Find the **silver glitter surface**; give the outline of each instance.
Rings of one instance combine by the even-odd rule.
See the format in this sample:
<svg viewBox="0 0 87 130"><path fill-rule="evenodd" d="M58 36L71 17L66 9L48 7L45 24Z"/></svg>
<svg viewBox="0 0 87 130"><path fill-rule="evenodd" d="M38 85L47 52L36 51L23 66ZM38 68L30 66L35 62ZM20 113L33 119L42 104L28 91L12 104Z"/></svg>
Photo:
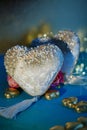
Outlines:
<svg viewBox="0 0 87 130"><path fill-rule="evenodd" d="M60 71L63 64L63 56L61 51L57 46L48 44L46 45L37 46L36 48L32 49L32 48L28 50L28 48L19 46L12 47L12 48L8 50L5 56L5 62L4 62L6 69L7 73L15 80L24 91L33 96L41 95L45 93L48 89L50 85L53 81L58 73Z"/></svg>
<svg viewBox="0 0 87 130"><path fill-rule="evenodd" d="M54 38L59 40L62 41L63 41L63 44L62 42L60 46L60 42L57 43L58 45L61 49L63 53L64 58L64 62L61 70L63 71L61 72L64 72L67 78L70 74L71 74L73 70L78 59L80 47L80 42L78 37L74 32L70 31L59 31L57 35L54 36ZM64 44L65 42L65 46Z"/></svg>

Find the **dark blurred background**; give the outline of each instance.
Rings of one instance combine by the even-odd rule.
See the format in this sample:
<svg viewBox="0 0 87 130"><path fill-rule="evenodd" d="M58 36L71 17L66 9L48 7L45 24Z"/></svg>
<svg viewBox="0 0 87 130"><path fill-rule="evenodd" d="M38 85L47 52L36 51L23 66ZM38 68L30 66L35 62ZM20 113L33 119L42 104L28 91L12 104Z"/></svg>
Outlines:
<svg viewBox="0 0 87 130"><path fill-rule="evenodd" d="M28 45L31 43L32 39L43 33L47 33L47 32L51 31L55 34L56 33L60 30L64 30L65 29L74 31L79 35L81 42L81 51L86 51L87 53L87 0L13 0L15 1L9 0L3 0L1 1L0 2L0 53L4 53L10 47L17 44L24 45Z"/></svg>

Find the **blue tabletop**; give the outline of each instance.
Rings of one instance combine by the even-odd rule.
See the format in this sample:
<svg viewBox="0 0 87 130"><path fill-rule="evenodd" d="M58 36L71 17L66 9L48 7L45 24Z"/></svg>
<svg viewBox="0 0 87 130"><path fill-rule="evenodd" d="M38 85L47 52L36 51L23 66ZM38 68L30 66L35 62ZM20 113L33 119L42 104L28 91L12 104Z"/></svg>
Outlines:
<svg viewBox="0 0 87 130"><path fill-rule="evenodd" d="M61 96L55 99L47 101L44 97L44 96L41 97L39 101L35 103L29 108L18 115L16 119L5 119L5 118L0 116L0 128L3 128L0 130L11 130L9 129L16 130L49 130L49 128L55 125L63 125L67 122L72 121L76 121L77 118L81 116L87 116L87 113L78 113L72 109L67 108L62 105L62 99L71 96L76 96L80 99L78 100L83 100L83 99L87 101L87 90L86 86L66 85L62 88L62 91ZM0 55L0 106L9 106L17 103L25 99L27 99L31 98L27 93L23 92L18 97L11 99L6 99L4 96L5 89L9 86L8 85L6 79L6 74L3 61L3 55Z"/></svg>

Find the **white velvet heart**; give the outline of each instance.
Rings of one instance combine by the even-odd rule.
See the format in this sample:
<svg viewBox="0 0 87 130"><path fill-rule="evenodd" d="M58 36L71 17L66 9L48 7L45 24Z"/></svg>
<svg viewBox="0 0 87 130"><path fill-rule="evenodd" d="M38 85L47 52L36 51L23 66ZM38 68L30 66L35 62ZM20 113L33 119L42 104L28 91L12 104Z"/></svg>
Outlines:
<svg viewBox="0 0 87 130"><path fill-rule="evenodd" d="M7 51L6 55L5 56L5 65L7 73L15 80L24 91L33 96L42 95L46 92L56 76L60 70L62 66L63 62L63 56L61 51L57 46L48 44L49 45L42 45L32 49L33 48L29 49L28 48L21 46L17 46L13 47Z"/></svg>

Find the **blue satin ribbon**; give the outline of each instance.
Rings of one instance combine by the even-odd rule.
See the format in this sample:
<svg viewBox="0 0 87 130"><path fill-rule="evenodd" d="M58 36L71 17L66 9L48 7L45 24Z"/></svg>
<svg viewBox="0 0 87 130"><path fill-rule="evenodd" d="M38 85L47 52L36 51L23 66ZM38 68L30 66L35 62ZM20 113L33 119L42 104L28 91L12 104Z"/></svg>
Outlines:
<svg viewBox="0 0 87 130"><path fill-rule="evenodd" d="M34 103L38 101L39 97L35 97L31 99L29 99L23 100L23 101L9 107L0 107L0 116L2 116L9 119L16 118L17 115L21 112L27 109L28 108Z"/></svg>

